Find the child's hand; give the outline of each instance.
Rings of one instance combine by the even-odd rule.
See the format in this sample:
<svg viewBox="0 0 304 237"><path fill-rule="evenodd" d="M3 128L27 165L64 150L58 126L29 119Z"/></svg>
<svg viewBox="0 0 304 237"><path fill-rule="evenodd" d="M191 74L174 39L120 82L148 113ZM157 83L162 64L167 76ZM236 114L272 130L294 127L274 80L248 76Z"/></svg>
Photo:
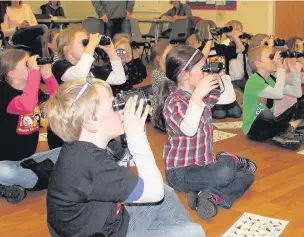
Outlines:
<svg viewBox="0 0 304 237"><path fill-rule="evenodd" d="M273 59L276 64L277 68L285 68L283 67L283 63L282 60L283 62L281 55L281 51L277 51L274 56L274 59Z"/></svg>
<svg viewBox="0 0 304 237"><path fill-rule="evenodd" d="M37 63L37 59L38 55L33 55L35 56L32 56L28 59L27 64L29 69L32 70L32 69L39 70L39 67Z"/></svg>
<svg viewBox="0 0 304 237"><path fill-rule="evenodd" d="M96 34L90 34L89 37L89 42L87 46L88 47L95 49L99 44L100 43L101 35L98 33L94 33Z"/></svg>
<svg viewBox="0 0 304 237"><path fill-rule="evenodd" d="M286 60L285 58L289 71L292 72L297 72L296 59L297 58L287 58Z"/></svg>
<svg viewBox="0 0 304 237"><path fill-rule="evenodd" d="M49 78L52 74L51 64L47 64L43 65L40 65L40 70L43 80L45 80Z"/></svg>
<svg viewBox="0 0 304 237"><path fill-rule="evenodd" d="M112 40L110 44L111 45L99 45L98 47L102 49L106 52L109 57L110 60L120 60L119 56L118 56L115 48L112 42Z"/></svg>
<svg viewBox="0 0 304 237"><path fill-rule="evenodd" d="M197 104L201 104L204 97L208 95L212 90L216 89L219 85L219 76L215 74L209 74L209 75L203 78L196 87L192 94L192 101Z"/></svg>
<svg viewBox="0 0 304 237"><path fill-rule="evenodd" d="M129 98L125 105L124 112L124 125L125 133L127 136L133 134L135 134L139 132L143 132L144 130L146 119L148 115L150 105L146 105L145 109L143 109L144 100L143 102L142 98L139 103L137 110L136 107L138 97L137 95Z"/></svg>

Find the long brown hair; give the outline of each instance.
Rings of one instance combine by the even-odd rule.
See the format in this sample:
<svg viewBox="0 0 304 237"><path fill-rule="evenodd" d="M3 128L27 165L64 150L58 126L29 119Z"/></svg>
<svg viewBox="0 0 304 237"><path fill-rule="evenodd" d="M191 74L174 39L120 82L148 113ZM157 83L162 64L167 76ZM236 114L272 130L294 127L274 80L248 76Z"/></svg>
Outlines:
<svg viewBox="0 0 304 237"><path fill-rule="evenodd" d="M56 34L59 34L60 31L58 29L54 28L55 29L51 29L45 32L42 39L42 56L44 57L48 57L53 56L48 46L48 43L52 43L53 40Z"/></svg>
<svg viewBox="0 0 304 237"><path fill-rule="evenodd" d="M170 88L171 90L172 85L177 86L179 77L180 74L187 63L197 49L190 46L183 45L179 45L172 48L166 57L166 79L162 83L157 100L156 101L154 117L155 125L160 128L165 128L165 119L163 115L163 111L165 102L170 93ZM194 66L202 60L203 56L202 52L198 52L190 62L188 66L185 69L185 71L191 71Z"/></svg>

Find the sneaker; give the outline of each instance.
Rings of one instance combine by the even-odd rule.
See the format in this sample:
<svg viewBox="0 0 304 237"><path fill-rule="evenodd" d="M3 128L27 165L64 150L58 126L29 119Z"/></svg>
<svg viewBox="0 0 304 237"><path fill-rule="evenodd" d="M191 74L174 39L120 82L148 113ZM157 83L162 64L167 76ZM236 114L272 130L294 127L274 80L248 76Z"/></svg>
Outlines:
<svg viewBox="0 0 304 237"><path fill-rule="evenodd" d="M198 196L196 208L198 214L200 218L205 219L209 219L217 215L218 211L217 205L216 203L216 199L211 193L204 191L202 191L198 193Z"/></svg>
<svg viewBox="0 0 304 237"><path fill-rule="evenodd" d="M27 194L26 190L22 187L17 185L9 186L1 185L0 183L0 196L1 196L7 199L7 201L14 204L22 201L27 195Z"/></svg>
<svg viewBox="0 0 304 237"><path fill-rule="evenodd" d="M289 126L286 131L283 132L272 138L273 143L278 146L291 150L296 150L300 149L300 141L296 139L294 131L294 128L291 126Z"/></svg>
<svg viewBox="0 0 304 237"><path fill-rule="evenodd" d="M217 161L220 156L228 156L236 160L237 164L237 170L246 170L251 172L254 173L256 172L257 168L256 164L251 160L246 158L241 157L237 155L226 152L220 152L216 155L216 159Z"/></svg>
<svg viewBox="0 0 304 237"><path fill-rule="evenodd" d="M241 158L243 157L238 156L239 160L237 163L237 170L242 170L249 171L253 173L255 173L257 169L257 167L255 163L251 160L246 158Z"/></svg>
<svg viewBox="0 0 304 237"><path fill-rule="evenodd" d="M216 215L218 211L215 198L209 192L203 191L201 192L189 192L188 195L187 199L188 205L191 209L197 211L198 214L200 218L205 219L209 219L215 216Z"/></svg>
<svg viewBox="0 0 304 237"><path fill-rule="evenodd" d="M304 144L304 133L300 132L298 132L296 131L294 135L296 140L297 140L302 144Z"/></svg>

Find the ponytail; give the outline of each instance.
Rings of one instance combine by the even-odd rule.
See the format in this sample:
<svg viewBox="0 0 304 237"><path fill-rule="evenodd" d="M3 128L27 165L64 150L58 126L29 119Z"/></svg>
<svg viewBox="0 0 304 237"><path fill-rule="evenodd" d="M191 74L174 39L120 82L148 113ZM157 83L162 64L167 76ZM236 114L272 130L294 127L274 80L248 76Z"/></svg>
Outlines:
<svg viewBox="0 0 304 237"><path fill-rule="evenodd" d="M163 131L166 131L166 124L165 119L163 113L164 105L166 100L170 93L170 89L171 83L170 83L168 78L164 78L164 79L162 82L159 92L156 102L154 110L155 110L152 116L155 123L155 127Z"/></svg>

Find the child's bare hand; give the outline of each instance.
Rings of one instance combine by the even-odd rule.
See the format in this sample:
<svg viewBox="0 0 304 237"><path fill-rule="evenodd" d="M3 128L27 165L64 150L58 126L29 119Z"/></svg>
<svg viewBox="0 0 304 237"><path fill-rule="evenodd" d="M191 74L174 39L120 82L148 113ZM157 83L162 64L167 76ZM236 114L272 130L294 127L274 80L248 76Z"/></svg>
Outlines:
<svg viewBox="0 0 304 237"><path fill-rule="evenodd" d="M89 42L87 47L91 47L95 49L99 44L100 43L101 35L98 33L94 33L96 34L90 34L89 37Z"/></svg>
<svg viewBox="0 0 304 237"><path fill-rule="evenodd" d="M32 69L39 70L39 65L38 67L37 61L38 55L33 55L35 56L31 56L28 60L27 63L29 69L32 70Z"/></svg>
<svg viewBox="0 0 304 237"><path fill-rule="evenodd" d="M146 105L145 110L143 107L144 102L141 98L137 110L136 108L138 96L137 95L129 98L125 105L124 112L124 127L126 136L140 132L143 132L144 130L146 119L148 115L150 105Z"/></svg>
<svg viewBox="0 0 304 237"><path fill-rule="evenodd" d="M207 96L212 90L216 89L219 85L219 76L216 74L209 74L209 75L203 78L196 87L192 94L192 99L194 103L200 104L205 96Z"/></svg>
<svg viewBox="0 0 304 237"><path fill-rule="evenodd" d="M51 64L47 64L43 65L40 65L40 70L43 80L44 80L50 77L52 74Z"/></svg>
<svg viewBox="0 0 304 237"><path fill-rule="evenodd" d="M285 59L287 63L288 67L288 68L290 71L291 72L296 72L297 70L296 62L296 58L288 58L286 59Z"/></svg>
<svg viewBox="0 0 304 237"><path fill-rule="evenodd" d="M276 64L277 68L283 68L283 61L281 55L281 51L277 51L274 56L274 59L273 59Z"/></svg>
<svg viewBox="0 0 304 237"><path fill-rule="evenodd" d="M99 45L98 47L102 49L106 52L109 57L110 60L118 60L120 59L118 55L117 54L116 50L113 43L112 44L112 40L110 44L111 45Z"/></svg>

